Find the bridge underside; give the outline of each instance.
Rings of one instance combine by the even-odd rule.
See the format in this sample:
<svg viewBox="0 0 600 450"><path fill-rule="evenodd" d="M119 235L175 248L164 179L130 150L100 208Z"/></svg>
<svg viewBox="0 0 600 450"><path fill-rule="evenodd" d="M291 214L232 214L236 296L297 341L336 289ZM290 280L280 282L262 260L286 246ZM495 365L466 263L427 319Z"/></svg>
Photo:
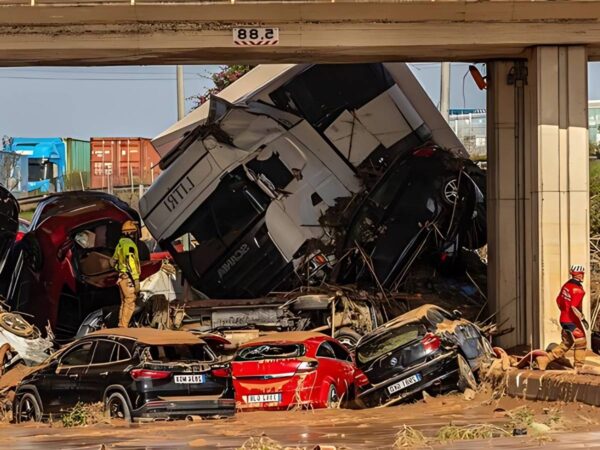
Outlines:
<svg viewBox="0 0 600 450"><path fill-rule="evenodd" d="M0 7L0 65L108 65L131 64L195 64L212 63L408 61L457 60L483 61L492 59L525 57L527 48L542 45L585 45L590 58L600 58L600 3L574 0L525 2L517 1L473 2L467 1L423 2L338 2L334 3L300 2L257 2L182 4L101 4L95 5L58 6L53 4L9 6ZM281 44L271 47L237 47L233 44L232 27L255 26L279 27ZM13 0L2 0L1 5Z"/></svg>
<svg viewBox="0 0 600 450"><path fill-rule="evenodd" d="M600 58L600 2L558 0L530 2L512 1L476 2L458 1L386 3L271 3L63 6L6 6L0 9L0 66L61 65L182 64L231 63L408 61L463 60L487 62L489 79L488 100L490 299L499 322L514 327L514 331L501 339L503 345L531 344L540 345L559 338L554 299L571 263L589 262L589 196L587 128L587 61ZM279 27L280 45L269 47L235 47L231 28L241 26Z"/></svg>

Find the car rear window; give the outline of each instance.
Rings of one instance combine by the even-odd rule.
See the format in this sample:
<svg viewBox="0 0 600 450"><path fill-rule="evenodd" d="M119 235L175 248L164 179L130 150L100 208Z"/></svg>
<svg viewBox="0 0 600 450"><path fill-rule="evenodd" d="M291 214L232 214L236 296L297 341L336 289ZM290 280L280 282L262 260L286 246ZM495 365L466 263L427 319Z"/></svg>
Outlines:
<svg viewBox="0 0 600 450"><path fill-rule="evenodd" d="M368 341L357 349L356 355L360 364L365 364L376 359L397 348L404 346L426 334L426 329L424 325L420 323L411 323L395 328L389 329L373 339Z"/></svg>
<svg viewBox="0 0 600 450"><path fill-rule="evenodd" d="M153 360L164 362L191 361L214 361L215 358L212 352L206 344L197 344L195 345L159 345L149 347L150 354Z"/></svg>
<svg viewBox="0 0 600 450"><path fill-rule="evenodd" d="M235 358L235 361L249 361L269 359L275 359L294 358L304 356L306 350L304 344L262 344L258 345L246 347L239 350Z"/></svg>

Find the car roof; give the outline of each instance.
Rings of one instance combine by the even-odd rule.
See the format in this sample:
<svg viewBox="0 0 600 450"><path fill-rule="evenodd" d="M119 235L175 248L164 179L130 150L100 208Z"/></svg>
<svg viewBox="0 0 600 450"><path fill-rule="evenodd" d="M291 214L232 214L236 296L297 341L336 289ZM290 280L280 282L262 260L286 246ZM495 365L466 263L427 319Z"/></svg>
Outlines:
<svg viewBox="0 0 600 450"><path fill-rule="evenodd" d="M193 344L205 343L202 339L191 332L185 331L161 330L150 328L114 328L112 329L104 329L93 332L88 335L90 337L119 337L133 339L142 344L155 345L170 345Z"/></svg>
<svg viewBox="0 0 600 450"><path fill-rule="evenodd" d="M282 342L289 343L300 343L310 339L326 339L330 337L320 332L302 331L293 331L287 332L271 333L251 340L245 343L243 346L262 343L278 343Z"/></svg>

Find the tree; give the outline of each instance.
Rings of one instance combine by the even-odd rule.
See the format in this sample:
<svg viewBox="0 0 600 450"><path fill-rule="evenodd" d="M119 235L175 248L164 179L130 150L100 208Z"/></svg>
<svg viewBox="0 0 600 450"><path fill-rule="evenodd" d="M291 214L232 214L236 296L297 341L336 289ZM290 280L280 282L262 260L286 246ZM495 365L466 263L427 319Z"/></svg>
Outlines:
<svg viewBox="0 0 600 450"><path fill-rule="evenodd" d="M195 95L188 98L195 102L192 109L195 109L208 101L211 95L215 95L240 78L252 69L255 66L247 65L230 65L226 66L220 66L220 70L209 77L214 85L213 87L207 88L203 94Z"/></svg>

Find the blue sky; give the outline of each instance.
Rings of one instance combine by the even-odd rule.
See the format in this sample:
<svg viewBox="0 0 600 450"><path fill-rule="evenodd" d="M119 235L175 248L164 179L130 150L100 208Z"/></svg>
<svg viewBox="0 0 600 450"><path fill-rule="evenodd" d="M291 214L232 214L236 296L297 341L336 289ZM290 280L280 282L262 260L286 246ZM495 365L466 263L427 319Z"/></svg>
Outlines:
<svg viewBox="0 0 600 450"><path fill-rule="evenodd" d="M84 138L92 136L131 136L154 137L177 120L175 66L120 67L60 68L54 67L0 68L0 135L42 137L54 136ZM467 71L467 64L452 64L450 108L485 108L485 93L478 90L470 77L464 76ZM439 99L439 63L410 64L415 74L437 105ZM212 83L206 78L218 66L185 66L185 95L189 96L201 92ZM589 68L590 99L600 99L600 63L592 63ZM186 101L187 111L191 108L192 102Z"/></svg>

